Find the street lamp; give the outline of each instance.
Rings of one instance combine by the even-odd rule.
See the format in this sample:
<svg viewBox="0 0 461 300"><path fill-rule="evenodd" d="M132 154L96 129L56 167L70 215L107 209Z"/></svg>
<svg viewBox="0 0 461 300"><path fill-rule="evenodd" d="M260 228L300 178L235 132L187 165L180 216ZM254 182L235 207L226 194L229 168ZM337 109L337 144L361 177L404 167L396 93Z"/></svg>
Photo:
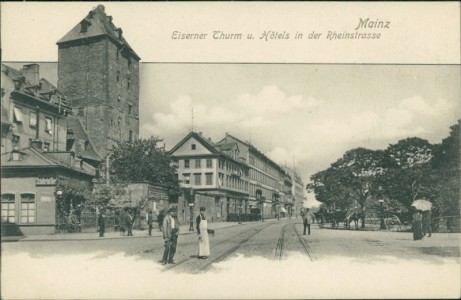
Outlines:
<svg viewBox="0 0 461 300"><path fill-rule="evenodd" d="M261 208L260 212L261 216L261 221L264 222L263 214L264 216L263 210L263 206L262 191L258 189L256 192L256 198L258 203L260 204Z"/></svg>
<svg viewBox="0 0 461 300"><path fill-rule="evenodd" d="M189 231L194 231L193 224L193 211L195 199L194 191L192 188L190 192L190 197L188 205L190 210L190 224Z"/></svg>
<svg viewBox="0 0 461 300"><path fill-rule="evenodd" d="M386 228L384 221L384 210L383 208L384 200L382 199L379 200L381 212L381 221L380 230L385 230Z"/></svg>

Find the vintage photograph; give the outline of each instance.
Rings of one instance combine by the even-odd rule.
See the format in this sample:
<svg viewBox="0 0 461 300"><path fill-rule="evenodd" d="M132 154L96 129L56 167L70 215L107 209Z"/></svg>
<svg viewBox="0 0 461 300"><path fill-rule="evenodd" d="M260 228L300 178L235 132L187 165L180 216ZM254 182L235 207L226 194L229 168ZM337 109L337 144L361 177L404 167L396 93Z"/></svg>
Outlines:
<svg viewBox="0 0 461 300"><path fill-rule="evenodd" d="M186 3L59 2L53 3L1 3L2 62L1 67L1 299L330 299L459 298L461 285L460 222L461 74L459 52L459 3L378 4L373 9L365 3L235 3ZM403 14L409 7L431 22L419 29L416 18ZM327 22L325 15L337 16L337 20Z"/></svg>

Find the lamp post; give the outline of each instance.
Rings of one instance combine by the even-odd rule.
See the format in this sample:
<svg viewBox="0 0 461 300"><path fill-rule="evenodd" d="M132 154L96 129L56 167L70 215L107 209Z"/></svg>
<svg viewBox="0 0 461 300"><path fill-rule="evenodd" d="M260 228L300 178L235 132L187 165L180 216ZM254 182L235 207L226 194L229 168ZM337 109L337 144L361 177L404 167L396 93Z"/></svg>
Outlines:
<svg viewBox="0 0 461 300"><path fill-rule="evenodd" d="M238 224L242 224L241 217L242 210L242 206L240 203L239 207L238 222Z"/></svg>
<svg viewBox="0 0 461 300"><path fill-rule="evenodd" d="M381 215L381 221L380 230L384 230L386 229L384 221L384 207L383 209L384 200L382 199L379 200L380 205Z"/></svg>
<svg viewBox="0 0 461 300"><path fill-rule="evenodd" d="M189 231L194 231L193 224L193 211L195 199L194 191L195 190L191 189L190 196L190 202L188 203L190 211L190 224Z"/></svg>

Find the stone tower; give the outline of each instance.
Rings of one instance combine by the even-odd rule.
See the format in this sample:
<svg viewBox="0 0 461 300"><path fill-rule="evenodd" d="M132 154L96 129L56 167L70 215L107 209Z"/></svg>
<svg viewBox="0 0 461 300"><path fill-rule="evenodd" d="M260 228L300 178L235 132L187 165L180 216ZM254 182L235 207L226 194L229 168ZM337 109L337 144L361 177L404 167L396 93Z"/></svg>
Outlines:
<svg viewBox="0 0 461 300"><path fill-rule="evenodd" d="M124 141L137 139L139 134L139 64L140 58L130 46L123 36L121 28L117 28L112 22L112 17L106 15L104 5L98 5L78 24L56 43L59 49L58 58L58 89L68 97L69 104L79 119L100 156L104 157L113 147L117 141Z"/></svg>

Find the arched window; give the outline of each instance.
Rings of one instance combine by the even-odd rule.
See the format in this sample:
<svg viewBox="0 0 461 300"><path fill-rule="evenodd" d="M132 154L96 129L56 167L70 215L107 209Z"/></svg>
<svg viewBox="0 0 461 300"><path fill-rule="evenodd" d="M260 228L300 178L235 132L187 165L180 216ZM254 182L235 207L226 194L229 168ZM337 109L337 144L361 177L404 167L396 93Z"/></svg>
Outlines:
<svg viewBox="0 0 461 300"><path fill-rule="evenodd" d="M1 195L1 216L2 222L16 223L15 212L15 194L10 193L6 193Z"/></svg>
<svg viewBox="0 0 461 300"><path fill-rule="evenodd" d="M29 193L24 193L22 194L21 195L21 223L35 223L35 217L36 207L35 198L35 194Z"/></svg>

